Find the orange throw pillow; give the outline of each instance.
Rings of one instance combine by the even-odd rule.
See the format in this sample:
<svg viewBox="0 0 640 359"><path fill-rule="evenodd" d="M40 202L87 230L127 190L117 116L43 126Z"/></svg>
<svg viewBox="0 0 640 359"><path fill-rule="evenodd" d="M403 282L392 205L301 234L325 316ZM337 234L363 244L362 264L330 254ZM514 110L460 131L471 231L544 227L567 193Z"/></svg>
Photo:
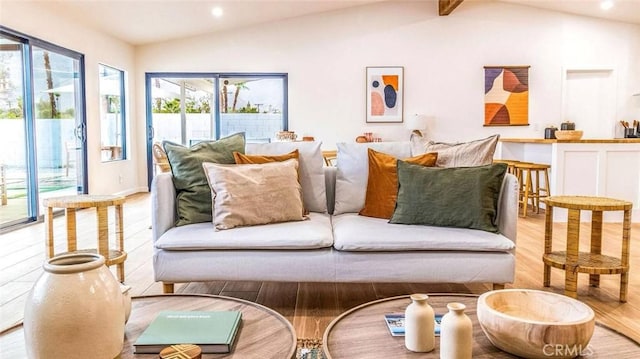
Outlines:
<svg viewBox="0 0 640 359"><path fill-rule="evenodd" d="M233 152L234 159L236 164L261 164L273 162L282 162L291 159L299 159L299 153L298 149L296 149L289 153L281 155L246 155L239 152Z"/></svg>
<svg viewBox="0 0 640 359"><path fill-rule="evenodd" d="M394 212L398 190L397 163L398 159L393 156L368 148L368 152L369 170L365 204L359 215L386 219L390 219ZM431 167L435 166L438 153L432 152L402 160L409 163Z"/></svg>

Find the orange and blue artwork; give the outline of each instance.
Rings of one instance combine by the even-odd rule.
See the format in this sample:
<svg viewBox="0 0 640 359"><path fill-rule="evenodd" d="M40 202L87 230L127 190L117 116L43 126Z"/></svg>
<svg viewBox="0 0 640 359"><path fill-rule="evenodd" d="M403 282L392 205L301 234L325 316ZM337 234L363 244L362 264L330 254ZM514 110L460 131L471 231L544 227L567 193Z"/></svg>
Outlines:
<svg viewBox="0 0 640 359"><path fill-rule="evenodd" d="M485 66L485 115L484 126L509 126L528 125L528 101L529 93L528 74L529 66Z"/></svg>
<svg viewBox="0 0 640 359"><path fill-rule="evenodd" d="M367 111L366 122L403 122L403 67L367 67L366 70Z"/></svg>

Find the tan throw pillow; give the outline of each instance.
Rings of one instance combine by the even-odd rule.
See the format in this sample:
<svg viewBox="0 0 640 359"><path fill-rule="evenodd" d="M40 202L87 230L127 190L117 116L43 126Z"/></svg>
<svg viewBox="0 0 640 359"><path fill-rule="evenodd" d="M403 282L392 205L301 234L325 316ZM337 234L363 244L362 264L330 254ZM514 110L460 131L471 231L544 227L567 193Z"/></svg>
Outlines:
<svg viewBox="0 0 640 359"><path fill-rule="evenodd" d="M216 230L230 229L235 227L273 223L304 220L301 187L298 181L298 162L295 158L286 161L261 164L231 165L226 165L204 162L203 167L212 192L213 210L213 222Z"/></svg>
<svg viewBox="0 0 640 359"><path fill-rule="evenodd" d="M463 143L438 143L431 141L425 144L425 152L438 152L437 167L470 167L487 165L492 164L495 150L499 139L499 135L494 135L486 138Z"/></svg>
<svg viewBox="0 0 640 359"><path fill-rule="evenodd" d="M388 219L391 218L395 208L398 189L397 164L397 158L393 156L369 148L368 152L369 170L365 204L359 214L365 216ZM435 166L438 155L437 153L428 153L403 160L406 162L430 167Z"/></svg>
<svg viewBox="0 0 640 359"><path fill-rule="evenodd" d="M300 150L296 149L288 153L280 155L264 155L260 154L256 155L246 155L240 152L235 152L233 153L236 164L261 164L275 162L282 162L291 159L295 159L300 161L299 156L299 151ZM300 164L298 167L298 180L300 183ZM304 207L304 214L306 215L310 212ZM304 197L303 202L304 204Z"/></svg>
<svg viewBox="0 0 640 359"><path fill-rule="evenodd" d="M285 161L291 159L299 160L299 153L298 148L286 154L280 155L246 155L242 153L238 152L234 152L233 154L236 164L261 164L273 162L280 162Z"/></svg>

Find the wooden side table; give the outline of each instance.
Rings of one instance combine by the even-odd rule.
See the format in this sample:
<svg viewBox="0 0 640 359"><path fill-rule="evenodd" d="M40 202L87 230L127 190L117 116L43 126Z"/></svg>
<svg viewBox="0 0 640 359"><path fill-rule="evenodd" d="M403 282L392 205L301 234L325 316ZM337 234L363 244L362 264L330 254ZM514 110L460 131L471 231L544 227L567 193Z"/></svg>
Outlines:
<svg viewBox="0 0 640 359"><path fill-rule="evenodd" d="M591 286L598 287L601 274L620 274L620 302L626 302L629 271L630 235L632 202L602 197L576 196L551 196L544 200L547 206L545 214L545 247L543 256L544 268L543 286L550 287L550 269L553 267L565 270L565 295L575 298L577 297L577 281L578 273L589 273ZM624 211L622 239L622 249L620 258L604 255L601 252L603 211ZM566 251L552 251L553 207L568 208ZM580 210L587 210L592 211L592 216L590 252L579 252Z"/></svg>
<svg viewBox="0 0 640 359"><path fill-rule="evenodd" d="M48 198L43 200L43 204L47 209L45 215L46 249L47 259L54 256L53 208L64 208L65 212L67 228L67 252L96 252L105 257L105 263L108 267L117 263L117 274L120 282L124 282L124 264L127 254L124 249L123 218L123 205L125 198L120 196L100 195L77 195ZM97 222L97 249L90 249L78 250L77 246L76 223L76 209L96 208ZM115 222L116 248L109 248L108 217L108 206L115 206L116 217Z"/></svg>

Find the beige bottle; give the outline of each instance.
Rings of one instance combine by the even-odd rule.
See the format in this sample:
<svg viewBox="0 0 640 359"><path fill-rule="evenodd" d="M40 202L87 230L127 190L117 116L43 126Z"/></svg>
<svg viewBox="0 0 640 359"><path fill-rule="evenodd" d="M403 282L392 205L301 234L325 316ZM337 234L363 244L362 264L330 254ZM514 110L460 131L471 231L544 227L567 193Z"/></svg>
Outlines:
<svg viewBox="0 0 640 359"><path fill-rule="evenodd" d="M412 303L405 309L405 345L408 350L415 352L429 352L433 350L435 345L434 320L434 311L427 301L429 295L423 294L414 294L410 296Z"/></svg>
<svg viewBox="0 0 640 359"><path fill-rule="evenodd" d="M473 335L471 319L464 313L466 306L460 303L449 303L447 306L449 312L443 316L440 329L440 359L471 359L472 355Z"/></svg>

